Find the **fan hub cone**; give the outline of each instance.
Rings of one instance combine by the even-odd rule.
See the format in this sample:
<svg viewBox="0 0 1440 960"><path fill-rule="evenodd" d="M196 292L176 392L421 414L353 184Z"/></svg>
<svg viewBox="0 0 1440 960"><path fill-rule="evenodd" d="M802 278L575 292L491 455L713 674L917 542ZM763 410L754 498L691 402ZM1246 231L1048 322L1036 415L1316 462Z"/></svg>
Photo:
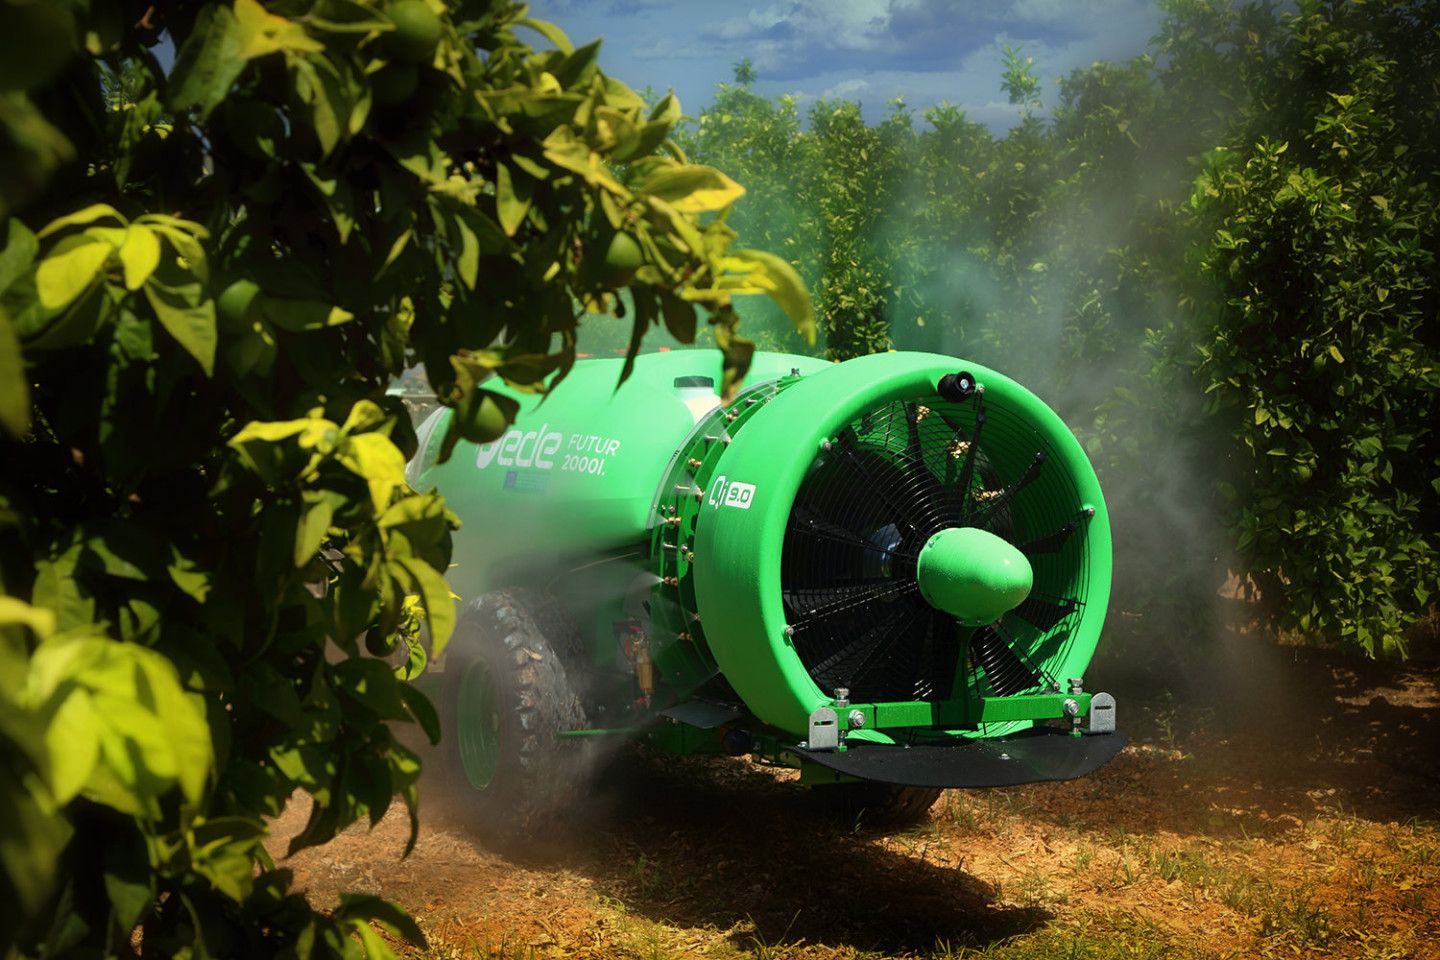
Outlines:
<svg viewBox="0 0 1440 960"><path fill-rule="evenodd" d="M974 527L953 527L940 531L931 537L919 554L917 574L921 594L930 605L952 615L965 625L979 625L991 623L1027 599L1033 584L1033 573L1029 561L1018 549L998 536Z"/></svg>

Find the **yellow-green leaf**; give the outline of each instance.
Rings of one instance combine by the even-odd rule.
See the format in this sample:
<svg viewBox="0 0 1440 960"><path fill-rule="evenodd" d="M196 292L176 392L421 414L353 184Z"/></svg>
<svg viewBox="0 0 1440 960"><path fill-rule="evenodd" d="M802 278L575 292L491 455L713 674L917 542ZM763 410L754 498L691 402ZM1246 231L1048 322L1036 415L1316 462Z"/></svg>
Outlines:
<svg viewBox="0 0 1440 960"><path fill-rule="evenodd" d="M50 758L49 785L56 804L63 805L79 793L89 780L99 758L100 746L97 729L102 721L95 717L89 692L76 686L66 695L53 700L45 713L45 737L47 752Z"/></svg>
<svg viewBox="0 0 1440 960"><path fill-rule="evenodd" d="M1332 344L1327 349L1329 354L1339 363L1344 363L1345 361L1343 355L1337 346Z"/></svg>
<svg viewBox="0 0 1440 960"><path fill-rule="evenodd" d="M322 499L309 506L302 514L297 526L294 543L293 557L295 568L303 567L316 554L333 519L333 508L329 501Z"/></svg>
<svg viewBox="0 0 1440 960"><path fill-rule="evenodd" d="M430 629L431 657L438 657L442 654L452 634L455 622L454 598L445 579L437 570L421 559L413 557L402 557L397 560L409 576L413 587L421 597L426 613Z"/></svg>
<svg viewBox="0 0 1440 960"><path fill-rule="evenodd" d="M244 59L250 59L282 51L321 53L325 50L324 44L308 36L301 24L269 12L256 0L235 0L234 12L240 38L239 56Z"/></svg>
<svg viewBox="0 0 1440 960"><path fill-rule="evenodd" d="M811 302L803 280L791 264L781 257L765 251L750 249L729 251L724 261L726 266L748 270L744 280L770 296L783 310L799 332L810 344L814 343L816 332Z"/></svg>
<svg viewBox="0 0 1440 960"><path fill-rule="evenodd" d="M147 284L144 288L147 298L161 323L176 341L195 358L207 376L213 376L215 354L218 340L214 300L206 300L194 305L184 302L154 284Z"/></svg>
<svg viewBox="0 0 1440 960"><path fill-rule="evenodd" d="M37 295L42 306L51 310L58 310L68 305L88 289L114 250L108 243L91 239L85 239L75 244L62 244L39 264L36 275Z"/></svg>
<svg viewBox="0 0 1440 960"><path fill-rule="evenodd" d="M296 332L304 332L342 324L353 319L355 314L341 308L324 302L280 297L264 296L260 302L261 311L265 318L279 328Z"/></svg>
<svg viewBox="0 0 1440 960"><path fill-rule="evenodd" d="M363 433L348 438L338 450L337 457L340 463L352 472L366 480L370 490L376 514L381 513L388 507L391 495L395 488L404 484L404 457L391 440L380 433Z"/></svg>
<svg viewBox="0 0 1440 960"><path fill-rule="evenodd" d="M137 290L151 275L160 263L161 253L161 246L155 233L146 227L133 224L127 231L124 241L119 250L119 257L123 266L126 286L129 290Z"/></svg>
<svg viewBox="0 0 1440 960"><path fill-rule="evenodd" d="M127 222L114 208L106 204L95 204L75 212L53 220L37 233L37 239L42 239L59 231L66 227L92 223L100 219L111 219L119 221L123 224Z"/></svg>
<svg viewBox="0 0 1440 960"><path fill-rule="evenodd" d="M56 621L54 612L44 608L32 606L16 598L0 595L0 627L16 625L25 625L40 639L48 638L55 631Z"/></svg>
<svg viewBox="0 0 1440 960"><path fill-rule="evenodd" d="M650 177L643 183L640 192L664 200L681 213L698 213L719 210L732 203L746 192L744 188L722 172L711 167L691 164L663 169Z"/></svg>
<svg viewBox="0 0 1440 960"><path fill-rule="evenodd" d="M383 424L389 419L389 415L377 404L373 401L366 399L355 403L341 428L341 432L345 434L358 433L374 429Z"/></svg>
<svg viewBox="0 0 1440 960"><path fill-rule="evenodd" d="M508 166L500 162L496 167L496 203L498 220L505 234L513 237L530 209L529 184L522 181L521 188L517 191L517 184Z"/></svg>

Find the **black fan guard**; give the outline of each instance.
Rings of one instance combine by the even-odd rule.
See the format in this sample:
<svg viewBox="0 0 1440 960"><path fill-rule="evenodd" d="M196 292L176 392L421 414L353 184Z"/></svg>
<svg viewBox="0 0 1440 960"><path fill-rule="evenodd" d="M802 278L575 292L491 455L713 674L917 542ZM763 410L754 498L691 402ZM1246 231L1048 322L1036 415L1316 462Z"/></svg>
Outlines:
<svg viewBox="0 0 1440 960"><path fill-rule="evenodd" d="M1087 513L1072 478L1058 464L1047 441L1018 413L980 393L956 403L937 396L890 402L852 420L813 463L796 496L785 535L780 588L796 652L813 681L825 695L844 687L853 702L941 701L953 698L958 681L974 695L1007 695L1059 687L1044 665L1062 654L1084 604L1089 573L1083 543ZM916 559L923 544L937 531L952 526L981 526L1017 546L1031 562L1036 581L1028 599L994 624L968 628L922 599L916 576Z"/></svg>

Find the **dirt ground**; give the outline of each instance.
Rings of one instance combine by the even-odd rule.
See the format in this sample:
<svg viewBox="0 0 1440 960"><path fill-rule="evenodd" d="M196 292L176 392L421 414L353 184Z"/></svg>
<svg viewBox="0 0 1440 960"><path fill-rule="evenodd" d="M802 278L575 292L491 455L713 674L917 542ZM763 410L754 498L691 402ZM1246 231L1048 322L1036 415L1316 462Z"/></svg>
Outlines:
<svg viewBox="0 0 1440 960"><path fill-rule="evenodd" d="M1131 618L1112 631L1120 638L1093 664L1087 687L1117 695L1119 723L1133 741L1115 761L1087 780L984 791L947 791L923 825L889 835L824 818L798 785L741 761L623 757L597 810L523 857L500 856L460 832L430 828L404 861L405 820L394 814L372 831L357 829L288 862L317 903L330 903L341 889L377 892L408 907L431 938L424 958L939 957L1274 957L1440 958L1440 663L1385 665L1269 643L1231 632L1200 648L1171 646ZM304 822L298 801L274 828L273 852Z"/></svg>

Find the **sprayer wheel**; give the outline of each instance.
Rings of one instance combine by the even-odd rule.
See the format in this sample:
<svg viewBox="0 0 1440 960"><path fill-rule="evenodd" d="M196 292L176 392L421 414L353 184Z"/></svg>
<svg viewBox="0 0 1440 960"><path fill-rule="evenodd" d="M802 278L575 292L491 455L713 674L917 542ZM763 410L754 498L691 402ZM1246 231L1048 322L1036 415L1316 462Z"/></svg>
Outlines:
<svg viewBox="0 0 1440 960"><path fill-rule="evenodd" d="M891 828L912 825L925 819L930 809L942 793L941 788L906 786L874 782L856 782L814 787L817 796L832 813L851 823L866 827Z"/></svg>
<svg viewBox="0 0 1440 960"><path fill-rule="evenodd" d="M464 608L447 653L441 698L445 725L439 751L439 788L448 819L501 847L533 836L574 803L584 779L584 745L559 735L562 731L586 728L587 719L557 647L568 643L575 631L554 600L532 591L502 590L484 595Z"/></svg>

